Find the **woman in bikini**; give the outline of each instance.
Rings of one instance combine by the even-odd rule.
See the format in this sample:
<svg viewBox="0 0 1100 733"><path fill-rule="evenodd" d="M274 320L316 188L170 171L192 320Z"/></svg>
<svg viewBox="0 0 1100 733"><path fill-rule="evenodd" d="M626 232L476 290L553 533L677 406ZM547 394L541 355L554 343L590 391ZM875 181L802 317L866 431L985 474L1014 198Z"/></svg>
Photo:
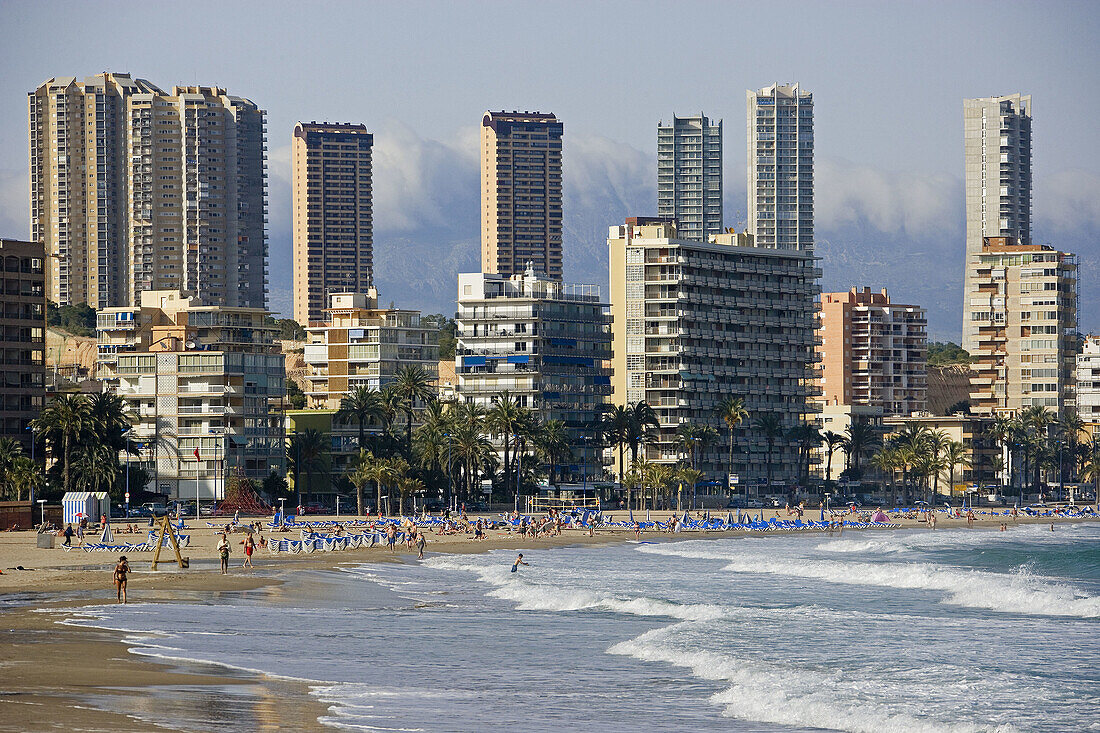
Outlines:
<svg viewBox="0 0 1100 733"><path fill-rule="evenodd" d="M119 561L114 570L114 580L117 590L118 603L126 603L127 574L130 572L126 556L122 556Z"/></svg>

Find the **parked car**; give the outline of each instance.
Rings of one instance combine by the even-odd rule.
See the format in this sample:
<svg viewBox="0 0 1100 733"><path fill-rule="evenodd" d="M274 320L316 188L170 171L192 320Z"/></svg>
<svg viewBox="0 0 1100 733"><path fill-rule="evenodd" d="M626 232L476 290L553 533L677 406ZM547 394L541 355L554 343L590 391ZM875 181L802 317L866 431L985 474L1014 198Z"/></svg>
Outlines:
<svg viewBox="0 0 1100 733"><path fill-rule="evenodd" d="M200 505L199 512L201 516L214 516L216 509L216 503L208 503Z"/></svg>
<svg viewBox="0 0 1100 733"><path fill-rule="evenodd" d="M148 509L153 516L162 516L168 513L167 507L164 503L156 502L147 502L141 507Z"/></svg>
<svg viewBox="0 0 1100 733"><path fill-rule="evenodd" d="M426 510L429 512L438 512L442 511L445 507L444 501L439 500L427 500L424 505Z"/></svg>
<svg viewBox="0 0 1100 733"><path fill-rule="evenodd" d="M145 506L138 506L136 507L131 507L127 515L129 517L137 517L144 518L153 516L152 510Z"/></svg>

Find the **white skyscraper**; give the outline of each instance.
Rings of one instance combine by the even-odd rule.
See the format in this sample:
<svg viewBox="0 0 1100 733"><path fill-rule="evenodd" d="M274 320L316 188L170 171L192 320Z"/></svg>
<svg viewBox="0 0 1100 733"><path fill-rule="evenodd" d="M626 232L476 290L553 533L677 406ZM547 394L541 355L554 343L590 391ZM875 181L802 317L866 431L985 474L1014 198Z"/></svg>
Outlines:
<svg viewBox="0 0 1100 733"><path fill-rule="evenodd" d="M797 84L789 85L774 84L758 91L747 91L748 163L748 230L755 234L756 246L803 250L812 253L814 245L813 208L813 97Z"/></svg>
<svg viewBox="0 0 1100 733"><path fill-rule="evenodd" d="M712 125L707 116L701 115L686 117L673 117L670 123L659 122L657 130L658 217L676 219L679 236L685 240L706 241L709 236L723 232L722 190L722 121Z"/></svg>
<svg viewBox="0 0 1100 733"><path fill-rule="evenodd" d="M966 265L964 286L963 347L969 351L976 347L977 326L972 317L974 293L973 271L970 265L974 257L982 253L983 237L1012 237L1016 244L1030 244L1031 196L1031 96L1015 95L964 100L965 193L966 197Z"/></svg>

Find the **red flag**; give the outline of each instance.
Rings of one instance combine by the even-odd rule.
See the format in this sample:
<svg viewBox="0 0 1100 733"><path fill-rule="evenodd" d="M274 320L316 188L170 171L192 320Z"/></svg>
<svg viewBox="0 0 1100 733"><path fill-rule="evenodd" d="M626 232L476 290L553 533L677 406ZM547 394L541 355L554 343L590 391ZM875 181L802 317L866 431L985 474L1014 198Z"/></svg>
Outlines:
<svg viewBox="0 0 1100 733"><path fill-rule="evenodd" d="M199 452L197 448L194 450L194 454L197 461L201 460Z"/></svg>

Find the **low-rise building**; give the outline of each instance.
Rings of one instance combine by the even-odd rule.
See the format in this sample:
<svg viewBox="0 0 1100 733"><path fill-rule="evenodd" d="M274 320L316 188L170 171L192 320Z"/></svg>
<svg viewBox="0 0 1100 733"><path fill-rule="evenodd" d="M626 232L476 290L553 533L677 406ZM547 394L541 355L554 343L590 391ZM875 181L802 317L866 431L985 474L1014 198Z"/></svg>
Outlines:
<svg viewBox="0 0 1100 733"><path fill-rule="evenodd" d="M881 436L883 417L883 409L879 406L844 404L834 402L821 405L820 420L822 434L830 432L844 437L849 427L856 423L863 423L876 428L877 434ZM838 481L849 462L849 458L843 448L835 449L830 461L827 443L823 442L812 450L818 459L823 478L830 481ZM865 460L862 465L865 475L867 466Z"/></svg>
<svg viewBox="0 0 1100 733"><path fill-rule="evenodd" d="M996 442L988 433L993 419L987 416L965 414L961 413L947 416L933 416L926 413L907 417L895 416L884 418L883 423L886 430L886 438L908 426L918 426L936 432L943 432L949 440L962 443L965 448L968 465L956 465L953 478L956 486L962 484L984 486L1001 483L1001 475L996 471L1001 452ZM941 494L950 494L951 477L949 468L945 468L940 475L939 486Z"/></svg>
<svg viewBox="0 0 1100 733"><path fill-rule="evenodd" d="M310 321L307 329L309 340L304 349L307 406L317 408L338 408L341 399L351 391L361 386L377 390L394 381L397 371L404 366L418 365L435 379L438 366L438 328L432 323L422 322L420 311L394 308L379 308L377 291L372 288L366 293L339 293L330 295L330 307L325 310L326 320Z"/></svg>
<svg viewBox="0 0 1100 733"><path fill-rule="evenodd" d="M264 309L198 305L177 291L151 291L142 293L140 308L106 308L98 317L101 377L126 401L136 421L130 437L144 445L139 457L129 459L146 470L152 479L146 490L174 499L223 499L227 478L234 474L257 481L286 469L282 410L285 393L285 360L273 340L278 328L266 325Z"/></svg>
<svg viewBox="0 0 1100 733"><path fill-rule="evenodd" d="M45 336L46 318L44 246L39 243L0 239L0 285L3 295L0 305L0 437L9 438L21 443L26 454L31 454L31 433L27 428L31 420L39 415L44 405L45 391Z"/></svg>
<svg viewBox="0 0 1100 733"><path fill-rule="evenodd" d="M596 440L596 426L611 390L610 368L611 350L610 317L597 285L566 285L529 270L525 274L509 276L479 273L460 274L458 280L457 347L455 363L458 400L489 407L501 392L507 391L520 405L535 410L542 421L559 420L567 427L574 458L560 469L564 480L581 479L581 474L596 475L600 470L593 451L585 449Z"/></svg>
<svg viewBox="0 0 1100 733"><path fill-rule="evenodd" d="M735 472L752 480L766 476L768 439L752 422L768 414L775 417L783 431L770 450L773 481L795 480L799 473L799 447L785 436L788 429L802 422L816 423L816 406L811 403L815 334L815 298L821 273L811 252L799 249L756 246L752 234L723 233L704 243L679 238L673 220L637 217L609 229L610 287L614 337L614 404L628 405L644 400L656 411L660 427L655 438L645 443L645 459L672 464L685 455L677 443L677 427L684 422L710 426L726 435L717 407L728 396L742 397L751 418L735 431ZM697 466L710 479L725 479L728 449L721 439L703 448Z"/></svg>

